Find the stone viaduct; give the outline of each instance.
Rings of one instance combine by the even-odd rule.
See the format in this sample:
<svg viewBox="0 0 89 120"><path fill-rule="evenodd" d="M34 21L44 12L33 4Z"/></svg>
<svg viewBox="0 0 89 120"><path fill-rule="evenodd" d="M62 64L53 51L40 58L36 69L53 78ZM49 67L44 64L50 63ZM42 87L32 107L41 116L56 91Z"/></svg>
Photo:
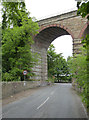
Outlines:
<svg viewBox="0 0 89 120"><path fill-rule="evenodd" d="M34 45L32 45L33 52L37 52L39 55L39 63L33 68L33 72L37 75L32 79L40 80L44 81L47 80L47 50L52 41L56 39L56 38L61 36L64 35L71 35L71 36L73 40L73 54L78 54L80 53L79 49L81 45L81 41L83 36L84 38L86 34L89 33L89 23L86 18L82 18L81 16L77 16L77 11L72 11L70 12L61 14L61 15L54 16L49 18L43 19L39 21L38 22L40 28L39 33L40 34L37 34L34 38Z"/></svg>

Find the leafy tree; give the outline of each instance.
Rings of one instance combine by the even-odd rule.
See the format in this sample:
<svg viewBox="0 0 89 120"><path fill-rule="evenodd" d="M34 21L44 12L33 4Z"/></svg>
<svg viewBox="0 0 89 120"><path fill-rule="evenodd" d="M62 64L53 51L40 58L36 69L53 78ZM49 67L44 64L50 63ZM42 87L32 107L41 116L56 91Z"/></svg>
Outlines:
<svg viewBox="0 0 89 120"><path fill-rule="evenodd" d="M89 19L89 1L87 0L85 1L81 0L81 2L77 2L78 12L77 10L78 15L81 15L83 17L87 17L88 21ZM87 34L86 37L82 42L86 44L84 46L87 50L87 76L89 80L89 34Z"/></svg>
<svg viewBox="0 0 89 120"><path fill-rule="evenodd" d="M58 79L62 80L60 79L66 80L67 78L67 74L68 76L69 72L66 60L65 60L61 54L57 54L56 56L55 65L56 70L54 71L56 71L55 74L57 74L57 79L60 80Z"/></svg>
<svg viewBox="0 0 89 120"><path fill-rule="evenodd" d="M81 51L82 51L81 54L77 55L75 56L77 57L71 57L71 60L70 58L68 62L70 69L70 70L72 74L73 80L73 84L74 86L77 85L77 87L81 89L82 91L83 100L86 104L88 108L89 106L89 102L87 98L88 94L89 94L87 90L88 89L87 86L88 88L87 83L88 85L87 76L87 65L86 56L87 52L85 48L82 48Z"/></svg>
<svg viewBox="0 0 89 120"><path fill-rule="evenodd" d="M25 7L25 3L23 2L2 2L2 7L3 5L2 12L2 18L3 16L2 25L2 29L4 29L11 26L11 25L14 26L20 26L23 24L21 23L24 16L27 17L29 16L29 11L28 13Z"/></svg>
<svg viewBox="0 0 89 120"><path fill-rule="evenodd" d="M67 59L68 62L71 58L71 56L68 56Z"/></svg>
<svg viewBox="0 0 89 120"><path fill-rule="evenodd" d="M55 47L51 44L49 47L48 51L47 52L48 66L48 76L50 77L55 76L57 80L61 79L65 79L61 77L63 76L61 75L63 75L67 76L69 73L69 72L66 60L63 58L62 54L57 54L55 51Z"/></svg>
<svg viewBox="0 0 89 120"><path fill-rule="evenodd" d="M34 75L30 72L32 71L31 68L32 68L34 63L36 60L36 58L35 60L31 51L31 44L33 44L33 40L32 39L34 35L38 33L39 32L37 32L39 28L37 23L32 21L32 18L28 17L29 12L26 12L25 5L25 3L21 2L22 3L14 2L4 2L6 3L2 3L3 7L3 14L2 27L3 31L2 46L2 64L3 70L2 68L3 76L3 80L6 81L11 81L15 80L15 81L19 80L23 80L23 76L22 71L26 69L28 72L27 78L29 79L29 75L30 76ZM11 27L12 24L12 29Z"/></svg>
<svg viewBox="0 0 89 120"><path fill-rule="evenodd" d="M78 12L77 10L78 15L82 15L80 16L85 17L87 16L88 21L89 19L89 15L88 17L89 11L89 1L87 0L86 1L82 0L80 1L82 2L77 2Z"/></svg>
<svg viewBox="0 0 89 120"><path fill-rule="evenodd" d="M51 76L55 75L55 70L54 65L55 67L55 61L54 63L56 54L55 51L55 47L51 44L47 52L47 56L48 64L48 74L49 76L53 75Z"/></svg>
<svg viewBox="0 0 89 120"><path fill-rule="evenodd" d="M85 80L86 82L86 79L87 79L87 82L86 83L88 84L85 84L87 89L86 92L87 90L87 96L86 94L84 95L88 97L86 98L87 100L87 106L89 109L89 93L88 95L89 91L89 35L86 35L86 38L81 42L85 43L84 47L86 48L87 52L87 59L86 57L87 64L86 62L87 68L87 77ZM81 2L77 2L78 12L77 11L78 15L82 15L80 16L85 17L89 20L89 1L87 0L83 1L85 0L81 0Z"/></svg>

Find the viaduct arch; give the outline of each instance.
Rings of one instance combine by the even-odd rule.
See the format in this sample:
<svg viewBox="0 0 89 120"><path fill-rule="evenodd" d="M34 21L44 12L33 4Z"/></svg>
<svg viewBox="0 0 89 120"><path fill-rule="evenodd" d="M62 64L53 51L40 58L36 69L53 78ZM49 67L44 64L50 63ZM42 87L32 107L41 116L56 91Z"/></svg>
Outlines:
<svg viewBox="0 0 89 120"><path fill-rule="evenodd" d="M34 38L34 45L32 45L32 50L33 52L37 52L39 55L39 61L37 65L33 68L33 72L37 75L36 76L32 78L34 79L44 81L48 79L47 76L47 50L52 41L56 39L56 38L61 36L64 35L71 35L71 36L73 39L73 54L78 54L80 53L79 49L81 45L81 39L82 41L81 37L83 37L87 34L85 33L89 33L89 20L88 22L86 18L84 18L80 17L82 16L77 16L77 11L72 11L70 12L59 15L44 19L38 21L39 27L40 27L39 34L37 34Z"/></svg>

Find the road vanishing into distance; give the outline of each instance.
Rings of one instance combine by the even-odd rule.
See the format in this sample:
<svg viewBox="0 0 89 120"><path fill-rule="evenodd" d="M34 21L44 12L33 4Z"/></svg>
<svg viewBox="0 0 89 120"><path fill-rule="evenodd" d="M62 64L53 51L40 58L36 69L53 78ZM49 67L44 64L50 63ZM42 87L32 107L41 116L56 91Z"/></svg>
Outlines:
<svg viewBox="0 0 89 120"><path fill-rule="evenodd" d="M56 83L55 85L44 87L38 90L32 94L26 97L22 98L21 99L8 104L4 106L3 106L2 110L3 114L3 118L87 118L86 110L83 105L80 98L72 88L72 84L60 83Z"/></svg>

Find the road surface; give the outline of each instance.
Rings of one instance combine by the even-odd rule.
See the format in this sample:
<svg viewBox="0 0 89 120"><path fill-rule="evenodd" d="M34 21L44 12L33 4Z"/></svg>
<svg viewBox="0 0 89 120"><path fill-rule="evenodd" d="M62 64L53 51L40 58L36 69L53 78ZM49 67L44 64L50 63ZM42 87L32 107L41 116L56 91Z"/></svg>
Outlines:
<svg viewBox="0 0 89 120"><path fill-rule="evenodd" d="M72 85L68 83L68 84L63 83L59 83L52 86L48 86L40 89L36 91L36 92L31 95L21 99L13 102L4 106L3 106L2 110L3 114L3 118L87 118L86 110L85 109L83 104L82 103L80 98L72 88Z"/></svg>

